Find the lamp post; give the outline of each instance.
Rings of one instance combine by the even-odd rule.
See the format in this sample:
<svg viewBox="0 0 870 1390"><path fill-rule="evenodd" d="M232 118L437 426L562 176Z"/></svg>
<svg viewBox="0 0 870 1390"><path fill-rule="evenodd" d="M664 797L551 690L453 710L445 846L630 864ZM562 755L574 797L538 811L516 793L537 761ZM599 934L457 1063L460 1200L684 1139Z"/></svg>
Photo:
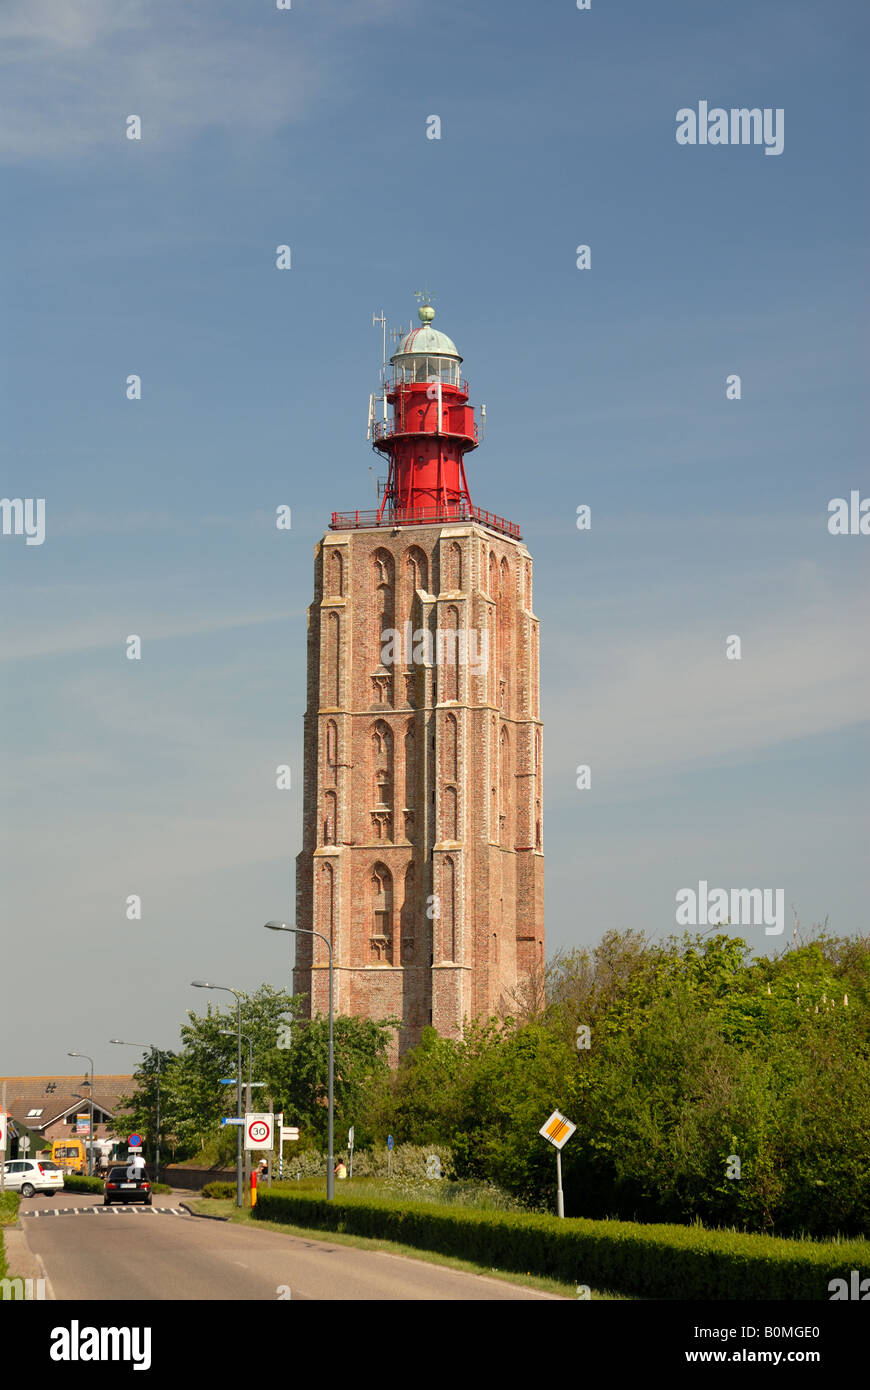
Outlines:
<svg viewBox="0 0 870 1390"><path fill-rule="evenodd" d="M328 1059L328 1156L327 1179L327 1200L334 1199L334 1051L333 1028L333 951L332 944L328 937L310 929L300 928L273 920L266 923L265 927L270 930L291 932L297 934L309 934L324 941L328 949L329 971Z"/></svg>
<svg viewBox="0 0 870 1390"><path fill-rule="evenodd" d="M90 1062L90 1117L88 1151L88 1175L93 1176L93 1150L94 1128L94 1103L93 1099L94 1085L94 1066L93 1059L88 1056L77 1051L70 1051L67 1055L73 1057L81 1057Z"/></svg>
<svg viewBox="0 0 870 1390"><path fill-rule="evenodd" d="M252 1080L252 1067L253 1041L250 1035L242 1034L242 1038L248 1045L249 1056L248 1077L247 1089L248 1091L248 1104L250 1108L252 1098L251 1094ZM219 1029L220 1035L236 1037L236 1033L232 1030Z"/></svg>
<svg viewBox="0 0 870 1390"><path fill-rule="evenodd" d="M159 1168L160 1148L160 1085L161 1063L160 1051L152 1044L140 1044L117 1039L110 1039L111 1044L133 1046L139 1048L150 1048L157 1058L156 1077L156 1112L155 1135L155 1182L160 1180Z"/></svg>
<svg viewBox="0 0 870 1390"><path fill-rule="evenodd" d="M253 1084L252 1079L253 1041L250 1035L242 1034L243 1039L248 1043L249 1058L246 1111L252 1110L252 1094ZM244 1189L247 1193L250 1189L250 1151L245 1147L244 1160ZM222 1036L234 1036L233 1030L219 1029Z"/></svg>
<svg viewBox="0 0 870 1390"><path fill-rule="evenodd" d="M241 1022L241 993L231 987L220 986L197 980L190 983L195 987L221 990L235 994L237 1008L237 1074L238 1078L237 1097L237 1119L241 1122L243 1118L242 1107L242 1045ZM240 1122L237 1127L237 1208L243 1208L242 1150L243 1139L242 1130L243 1126Z"/></svg>

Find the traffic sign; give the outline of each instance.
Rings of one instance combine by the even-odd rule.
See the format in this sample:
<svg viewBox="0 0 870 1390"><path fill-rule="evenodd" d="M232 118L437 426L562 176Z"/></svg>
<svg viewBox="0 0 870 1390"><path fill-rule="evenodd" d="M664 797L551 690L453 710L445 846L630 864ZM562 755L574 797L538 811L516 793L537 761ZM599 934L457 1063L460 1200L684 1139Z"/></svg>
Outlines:
<svg viewBox="0 0 870 1390"><path fill-rule="evenodd" d="M135 1133L128 1136L128 1146L136 1148L142 1146L142 1138L139 1134Z"/></svg>
<svg viewBox="0 0 870 1390"><path fill-rule="evenodd" d="M560 1150L576 1130L576 1126L558 1111L554 1111L538 1132L551 1142L557 1150Z"/></svg>
<svg viewBox="0 0 870 1390"><path fill-rule="evenodd" d="M387 1147L389 1151L392 1151L394 1144L394 1140L391 1134L387 1138Z"/></svg>
<svg viewBox="0 0 870 1390"><path fill-rule="evenodd" d="M5 1152L7 1145L7 1122L8 1118L5 1112L0 1111L0 1152Z"/></svg>
<svg viewBox="0 0 870 1390"><path fill-rule="evenodd" d="M286 1127L282 1125L279 1132L280 1142L285 1142L298 1141L299 1137L299 1127Z"/></svg>
<svg viewBox="0 0 870 1390"><path fill-rule="evenodd" d="M228 1125L243 1126L245 1122L244 1118L232 1117L226 1117L221 1119L221 1125Z"/></svg>
<svg viewBox="0 0 870 1390"><path fill-rule="evenodd" d="M351 1126L348 1132L348 1146L351 1150L354 1146L354 1128L355 1127Z"/></svg>
<svg viewBox="0 0 870 1390"><path fill-rule="evenodd" d="M245 1116L245 1150L271 1150L273 1146L274 1132L274 1114L270 1112L248 1112Z"/></svg>
<svg viewBox="0 0 870 1390"><path fill-rule="evenodd" d="M31 1142L29 1136L23 1135L19 1141L19 1150L22 1152L27 1153L29 1150Z"/></svg>

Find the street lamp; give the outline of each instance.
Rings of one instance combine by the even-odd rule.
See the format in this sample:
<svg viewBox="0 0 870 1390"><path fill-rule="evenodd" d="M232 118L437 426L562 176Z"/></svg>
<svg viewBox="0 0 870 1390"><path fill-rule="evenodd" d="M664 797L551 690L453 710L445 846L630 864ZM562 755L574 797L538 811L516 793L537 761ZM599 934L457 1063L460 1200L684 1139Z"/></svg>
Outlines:
<svg viewBox="0 0 870 1390"><path fill-rule="evenodd" d="M249 1108L251 1103L252 1070L253 1050L253 1041L250 1035L242 1034L242 1038L248 1045L249 1056L248 1077L247 1089L248 1091L248 1102ZM219 1029L219 1033L224 1036L236 1036L235 1030L231 1030Z"/></svg>
<svg viewBox="0 0 870 1390"><path fill-rule="evenodd" d="M199 980L191 982L192 987L221 990L235 994L237 1008L237 1074L238 1078L237 1097L237 1119L241 1122L243 1118L242 1109L242 1051L241 1018L241 993L230 987L220 986ZM242 1123L237 1124L237 1207L241 1208L243 1204L242 1155Z"/></svg>
<svg viewBox="0 0 870 1390"><path fill-rule="evenodd" d="M161 1063L160 1051L152 1044L140 1044L117 1039L110 1039L111 1044L133 1046L139 1048L150 1048L155 1055L157 1060L156 1077L156 1114L155 1137L156 1141L155 1162L155 1180L160 1181L159 1165L160 1151L160 1085Z"/></svg>
<svg viewBox="0 0 870 1390"><path fill-rule="evenodd" d="M266 929L290 932L297 934L309 934L318 938L325 942L329 953L329 1005L328 1028L328 1156L327 1179L327 1200L334 1199L334 1052L333 1029L333 950L331 940L326 936L313 930L300 928L272 920L264 924Z"/></svg>
<svg viewBox="0 0 870 1390"><path fill-rule="evenodd" d="M253 1055L253 1041L250 1035L242 1034L243 1039L248 1043L249 1057L246 1110L252 1110L252 1092L253 1086L252 1077ZM250 1152L246 1147L244 1158L245 1165L244 1172L245 1189L247 1190L250 1180ZM219 1034L226 1036L235 1036L232 1030L219 1029ZM239 1085L242 1082L239 1077ZM260 1085L265 1083L256 1083Z"/></svg>
<svg viewBox="0 0 870 1390"><path fill-rule="evenodd" d="M90 1062L90 1118L88 1152L88 1175L92 1177L93 1163L94 1116L94 1103L93 1099L94 1087L94 1066L93 1059L88 1056L77 1051L70 1051L67 1055L71 1057L81 1057Z"/></svg>

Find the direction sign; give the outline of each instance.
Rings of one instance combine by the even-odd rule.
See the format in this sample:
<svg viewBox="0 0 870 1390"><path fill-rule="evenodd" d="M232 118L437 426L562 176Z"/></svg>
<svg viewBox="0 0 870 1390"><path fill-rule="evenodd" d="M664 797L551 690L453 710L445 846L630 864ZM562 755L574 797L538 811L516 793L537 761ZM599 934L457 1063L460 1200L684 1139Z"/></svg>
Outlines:
<svg viewBox="0 0 870 1390"><path fill-rule="evenodd" d="M244 1118L232 1117L226 1117L221 1119L221 1125L228 1125L243 1126L245 1122Z"/></svg>
<svg viewBox="0 0 870 1390"><path fill-rule="evenodd" d="M351 1126L348 1132L348 1146L351 1150L354 1146L354 1128L355 1127Z"/></svg>
<svg viewBox="0 0 870 1390"><path fill-rule="evenodd" d="M576 1130L576 1126L558 1111L554 1111L538 1132L551 1142L557 1150L560 1150Z"/></svg>
<svg viewBox="0 0 870 1390"><path fill-rule="evenodd" d="M281 1143L286 1142L298 1141L299 1137L299 1127L286 1127L282 1125L279 1132L279 1136Z"/></svg>
<svg viewBox="0 0 870 1390"><path fill-rule="evenodd" d="M270 1112L248 1112L245 1116L245 1150L271 1150L273 1146L274 1130L274 1115Z"/></svg>

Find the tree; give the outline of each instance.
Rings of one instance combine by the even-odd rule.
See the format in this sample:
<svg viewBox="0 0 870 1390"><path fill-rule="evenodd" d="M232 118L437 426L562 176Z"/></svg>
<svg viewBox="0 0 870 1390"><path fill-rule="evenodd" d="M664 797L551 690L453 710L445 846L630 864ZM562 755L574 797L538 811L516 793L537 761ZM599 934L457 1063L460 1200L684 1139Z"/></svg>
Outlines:
<svg viewBox="0 0 870 1390"><path fill-rule="evenodd" d="M176 1054L160 1054L168 1059L161 1075L161 1127L172 1153L187 1157L205 1148L208 1142L218 1143L221 1157L231 1159L236 1145L235 1135L222 1129L220 1119L235 1109L235 1089L221 1085L222 1079L237 1076L237 1006L216 1006L210 1003L203 1015L189 1010L186 1023L181 1026L182 1049ZM241 1032L253 1042L253 1080L265 1080L266 1060L275 1049L282 1021L301 1012L303 1001L264 984L254 995L241 995ZM152 1135L156 1086L152 1057L136 1075L139 1085L129 1101L130 1117ZM242 1085L247 1081L249 1049L245 1039L242 1050Z"/></svg>
<svg viewBox="0 0 870 1390"><path fill-rule="evenodd" d="M176 1057L173 1052L150 1048L139 1067L132 1073L137 1084L133 1095L119 1098L119 1111L116 1115L112 1130L116 1137L125 1137L132 1132L141 1132L145 1141L145 1152L153 1159L156 1153L158 1096L158 1083L160 1091L160 1134L166 1133L165 1118L165 1078L169 1067Z"/></svg>
<svg viewBox="0 0 870 1390"><path fill-rule="evenodd" d="M336 1127L355 1125L357 1147L363 1147L378 1137L371 1129L370 1098L382 1091L389 1075L388 1052L393 1032L400 1021L389 1019L380 1021L339 1015L333 1020L335 1116ZM308 1129L322 1145L326 1141L328 1122L328 1019L318 1015L313 1021L301 1020L293 1029L289 1047L272 1049L265 1060L264 1076L285 1117Z"/></svg>

